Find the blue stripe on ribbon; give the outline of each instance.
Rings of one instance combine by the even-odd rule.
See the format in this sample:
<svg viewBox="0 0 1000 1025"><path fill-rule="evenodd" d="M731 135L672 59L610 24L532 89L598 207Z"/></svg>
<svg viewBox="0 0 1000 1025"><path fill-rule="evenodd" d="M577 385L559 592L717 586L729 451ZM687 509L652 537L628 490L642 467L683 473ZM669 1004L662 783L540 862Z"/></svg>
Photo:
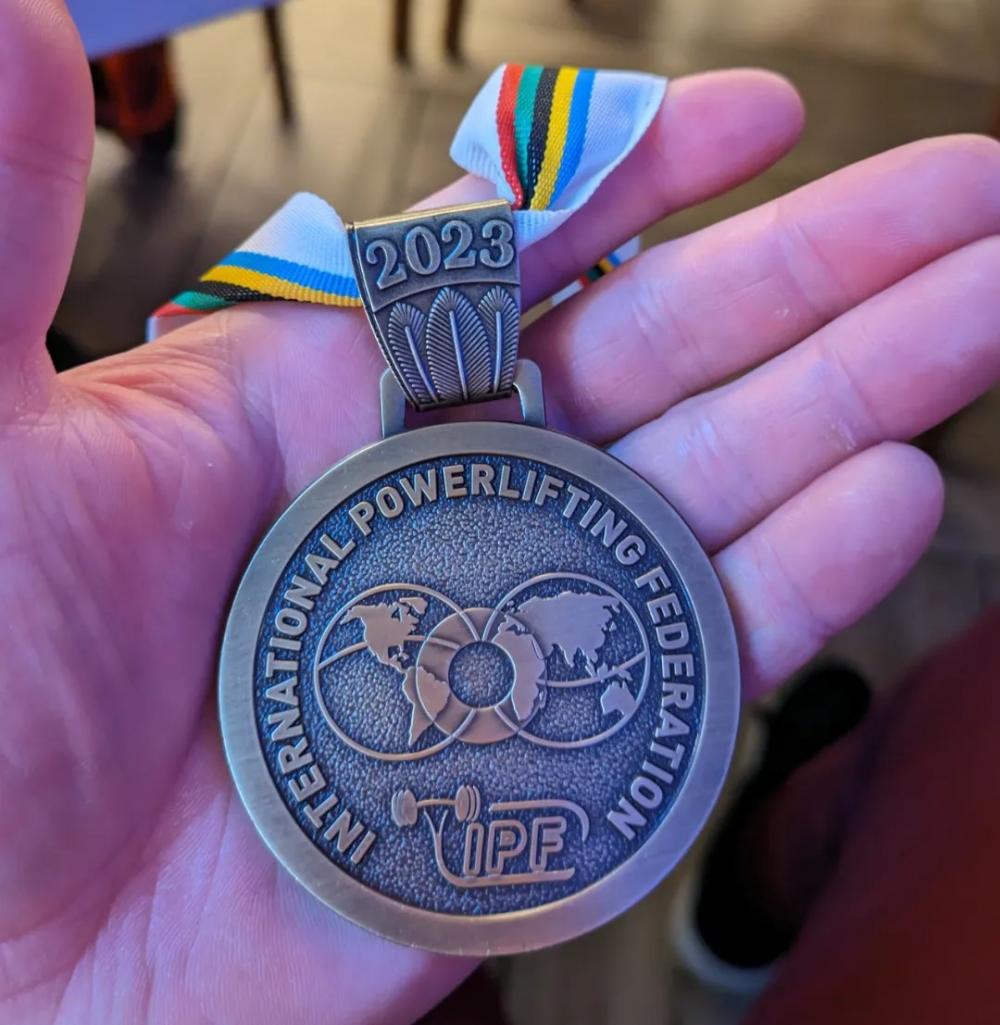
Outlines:
<svg viewBox="0 0 1000 1025"><path fill-rule="evenodd" d="M570 109L570 114L562 160L549 204L552 207L577 170L582 154L585 138L591 98L596 73L595 69L580 68L574 86Z"/></svg>
<svg viewBox="0 0 1000 1025"><path fill-rule="evenodd" d="M233 266L271 275L311 289L345 297L360 298L360 293L355 278L324 271L278 257L247 251L235 251L220 261L218 266Z"/></svg>

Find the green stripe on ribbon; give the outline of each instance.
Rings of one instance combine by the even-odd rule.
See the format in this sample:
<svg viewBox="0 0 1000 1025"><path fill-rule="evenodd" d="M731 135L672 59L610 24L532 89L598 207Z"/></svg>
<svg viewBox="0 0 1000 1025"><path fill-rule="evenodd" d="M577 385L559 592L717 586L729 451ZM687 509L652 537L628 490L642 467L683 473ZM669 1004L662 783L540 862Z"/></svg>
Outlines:
<svg viewBox="0 0 1000 1025"><path fill-rule="evenodd" d="M184 291L173 299L174 304L185 307L198 312L208 312L223 308L231 304L225 299L200 292L190 291Z"/></svg>
<svg viewBox="0 0 1000 1025"><path fill-rule="evenodd" d="M524 68L519 86L515 108L514 130L518 176L522 184L527 183L529 171L529 145L532 129L536 95L543 68L537 65L529 65Z"/></svg>

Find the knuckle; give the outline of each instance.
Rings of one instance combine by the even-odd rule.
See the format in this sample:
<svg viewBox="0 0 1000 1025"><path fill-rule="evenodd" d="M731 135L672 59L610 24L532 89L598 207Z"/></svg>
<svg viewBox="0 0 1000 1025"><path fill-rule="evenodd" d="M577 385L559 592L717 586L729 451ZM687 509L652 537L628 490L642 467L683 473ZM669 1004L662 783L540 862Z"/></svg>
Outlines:
<svg viewBox="0 0 1000 1025"><path fill-rule="evenodd" d="M777 612L777 621L790 624L790 636L798 636L804 640L803 646L808 650L818 650L826 640L835 634L843 625L831 611L822 607L822 599L800 576L795 567L789 565L779 549L764 532L760 532L756 540L759 547L757 558L765 580L769 580Z"/></svg>
<svg viewBox="0 0 1000 1025"><path fill-rule="evenodd" d="M630 277L627 281L633 325L643 349L643 361L651 373L661 372L669 376L669 402L675 402L693 393L713 378L700 342L698 333L681 311L675 297L677 277L665 266L666 252L660 249L653 249L634 260L628 270Z"/></svg>
<svg viewBox="0 0 1000 1025"><path fill-rule="evenodd" d="M46 140L27 134L9 133L2 141L0 148L0 167L27 180L38 180L57 186L67 186L74 190L85 188L90 166L89 154L80 153L71 148L52 144Z"/></svg>
<svg viewBox="0 0 1000 1025"><path fill-rule="evenodd" d="M829 427L842 455L846 456L858 451L887 434L881 422L876 402L870 397L863 384L861 375L852 369L840 347L828 337L824 336L820 342L821 366L823 370L830 410Z"/></svg>
<svg viewBox="0 0 1000 1025"><path fill-rule="evenodd" d="M825 253L823 239L814 238L787 195L779 198L773 204L774 237L785 280L794 292L801 307L809 311L812 318L818 324L825 323L840 310L851 306L850 290L841 278L840 273Z"/></svg>
<svg viewBox="0 0 1000 1025"><path fill-rule="evenodd" d="M666 415L672 422L674 460L690 496L699 496L706 512L702 526L703 542L711 549L725 542L733 533L733 524L742 525L755 520L768 505L767 497L747 467L746 454L739 441L732 437L713 410L710 398L697 397L684 402ZM728 526L712 530L710 523ZM734 480L739 480L739 487L730 486Z"/></svg>

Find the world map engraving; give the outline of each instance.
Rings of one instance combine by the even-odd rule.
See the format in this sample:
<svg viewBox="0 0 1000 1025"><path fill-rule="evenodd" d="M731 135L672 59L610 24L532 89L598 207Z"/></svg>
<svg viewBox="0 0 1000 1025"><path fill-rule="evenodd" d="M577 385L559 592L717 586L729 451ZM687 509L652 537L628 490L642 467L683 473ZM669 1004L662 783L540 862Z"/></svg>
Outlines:
<svg viewBox="0 0 1000 1025"><path fill-rule="evenodd" d="M400 675L400 692L409 709L408 747L412 749L433 725L450 739L473 743L492 743L516 735L551 746L579 746L601 738L609 729L598 730L596 738L559 742L535 736L527 726L544 709L553 688L593 687L598 714L613 725L624 722L635 712L644 687L648 653L638 652L625 660L608 658L609 640L617 631L629 630L629 618L635 615L622 598L595 580L591 586L532 593L531 583L513 591L497 609L459 609L442 596L442 601L455 611L445 616L427 614L431 603L424 594L407 594L405 585L350 603L339 619L340 626L360 625L360 636L342 651L360 650ZM464 702L456 693L450 667L455 656L470 644L496 646L509 659L513 679L503 699L482 707ZM637 689L632 670L642 671L644 679ZM341 654L336 653L323 664L335 663Z"/></svg>
<svg viewBox="0 0 1000 1025"><path fill-rule="evenodd" d="M415 639L414 632L427 606L427 600L418 596L408 596L396 601L354 605L343 618L343 622L361 621L363 625L363 638L368 651L383 664L404 671L405 645Z"/></svg>

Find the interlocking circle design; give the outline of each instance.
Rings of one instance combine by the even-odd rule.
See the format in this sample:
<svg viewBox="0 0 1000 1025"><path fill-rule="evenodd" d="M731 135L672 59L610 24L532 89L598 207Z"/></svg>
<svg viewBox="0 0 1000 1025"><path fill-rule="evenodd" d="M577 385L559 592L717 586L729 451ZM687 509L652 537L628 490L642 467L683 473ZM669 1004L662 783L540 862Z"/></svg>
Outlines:
<svg viewBox="0 0 1000 1025"><path fill-rule="evenodd" d="M494 608L461 609L443 593L414 583L390 583L367 589L342 606L330 620L318 645L314 671L314 692L326 722L342 741L366 756L385 761L410 761L430 757L454 743L491 744L513 737L548 748L580 748L599 743L623 728L644 696L648 685L650 656L647 638L636 612L620 593L593 577L575 573L546 573L531 578L507 593ZM400 701L409 701L412 708L409 744L397 750L380 750L359 741L341 724L326 695L329 688L337 688L337 666L350 657L373 658L401 676ZM595 734L557 740L527 726L540 719L560 689L608 685L617 681L624 703L615 722ZM512 668L512 682L506 693L495 702L478 708L458 696L450 682L454 658L471 644L495 645ZM608 666L600 654L607 635L622 625L634 633L634 649L626 659ZM424 633L418 632L432 603L448 611ZM583 675L552 674L549 667L554 663L569 669L582 666ZM414 746L431 726L442 736L435 743ZM353 624L362 637L337 646Z"/></svg>

